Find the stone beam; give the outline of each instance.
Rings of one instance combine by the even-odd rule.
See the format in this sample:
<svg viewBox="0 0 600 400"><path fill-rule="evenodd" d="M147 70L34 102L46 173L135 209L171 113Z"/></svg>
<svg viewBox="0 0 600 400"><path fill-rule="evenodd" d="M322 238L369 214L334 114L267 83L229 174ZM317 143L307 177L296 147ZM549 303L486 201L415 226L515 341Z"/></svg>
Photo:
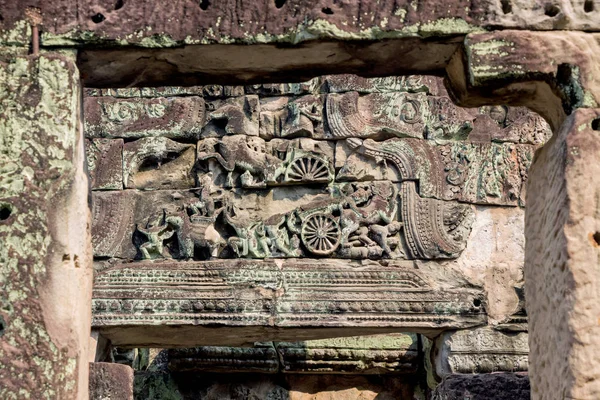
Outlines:
<svg viewBox="0 0 600 400"><path fill-rule="evenodd" d="M46 54L42 56L16 57L9 63L0 64L0 187L0 399L28 398L45 399L86 399L88 391L88 339L90 332L90 301L92 277L92 259L88 194L88 181L84 171L82 124L80 117L80 80L73 57Z"/></svg>
<svg viewBox="0 0 600 400"><path fill-rule="evenodd" d="M546 146L539 152L530 172L530 183L527 195L525 267L526 292L529 321L532 398L541 399L565 398L574 399L590 399L600 397L600 317L598 257L600 244L600 169L599 160L600 109L581 109L574 112Z"/></svg>
<svg viewBox="0 0 600 400"><path fill-rule="evenodd" d="M465 39L463 48L454 55L447 68L447 82L450 94L460 106L471 107L487 104L505 104L526 106L542 115L551 125L555 131L560 127L563 120L573 109L581 107L594 107L600 104L600 62L597 57L600 52L600 35L577 32L540 32L503 31L499 32L469 34Z"/></svg>
<svg viewBox="0 0 600 400"><path fill-rule="evenodd" d="M157 1L150 3L138 0L120 2L97 0L59 0L51 2L32 0L26 5L40 8L43 16L42 45L53 46L95 46L99 44L115 46L167 47L189 44L230 43L250 44L265 43L282 43L293 44L313 40L379 40L388 38L409 37L453 36L489 29L504 29L511 28L537 30L566 29L593 31L600 30L599 7L582 0L560 0L550 3L540 0L523 2L484 0L426 1L417 2L406 0L391 2L377 2L369 0L335 3L326 0L254 1L203 1L181 0L166 3ZM21 32L27 28L22 24L25 8L24 3L4 0L0 4L0 13L4 16L0 29Z"/></svg>
<svg viewBox="0 0 600 400"><path fill-rule="evenodd" d="M202 262L150 261L98 265L94 285L92 326L117 346L181 347L202 345L239 346L263 340L286 341L307 340L348 335L349 327L354 336L390 332L419 332L433 336L445 329L458 329L484 324L486 319L481 289L467 288L463 279L442 268L421 265L417 270L411 262L399 263L385 267L374 263L361 266L347 261L321 260L247 260L203 261Z"/></svg>

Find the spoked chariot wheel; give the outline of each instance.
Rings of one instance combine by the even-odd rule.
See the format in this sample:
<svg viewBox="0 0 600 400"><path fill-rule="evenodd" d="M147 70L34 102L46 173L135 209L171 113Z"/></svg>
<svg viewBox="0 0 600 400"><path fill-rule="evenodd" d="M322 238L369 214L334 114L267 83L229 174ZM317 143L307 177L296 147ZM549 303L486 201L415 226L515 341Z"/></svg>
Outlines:
<svg viewBox="0 0 600 400"><path fill-rule="evenodd" d="M330 172L328 164L325 160L317 157L305 155L297 158L292 162L285 176L285 180L295 182L328 182L330 177Z"/></svg>
<svg viewBox="0 0 600 400"><path fill-rule="evenodd" d="M301 238L306 248L311 252L317 255L330 255L337 249L340 244L341 234L341 230L338 223L335 218L330 215L321 213L316 213L306 218L301 227Z"/></svg>

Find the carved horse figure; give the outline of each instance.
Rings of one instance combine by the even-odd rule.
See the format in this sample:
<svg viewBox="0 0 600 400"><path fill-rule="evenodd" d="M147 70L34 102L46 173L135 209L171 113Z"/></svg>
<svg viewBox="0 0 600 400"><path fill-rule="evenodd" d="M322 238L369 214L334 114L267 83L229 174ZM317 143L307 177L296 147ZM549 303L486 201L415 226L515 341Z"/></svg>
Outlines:
<svg viewBox="0 0 600 400"><path fill-rule="evenodd" d="M210 138L204 140L198 153L198 160L203 160L214 159L228 172L227 179L227 186L234 187L232 172L236 169L243 171L241 178L242 187L249 188L266 188L266 180L274 180L285 171L280 168L282 161L278 158L267 153L264 140L259 138L245 135L232 135L223 137L219 140Z"/></svg>

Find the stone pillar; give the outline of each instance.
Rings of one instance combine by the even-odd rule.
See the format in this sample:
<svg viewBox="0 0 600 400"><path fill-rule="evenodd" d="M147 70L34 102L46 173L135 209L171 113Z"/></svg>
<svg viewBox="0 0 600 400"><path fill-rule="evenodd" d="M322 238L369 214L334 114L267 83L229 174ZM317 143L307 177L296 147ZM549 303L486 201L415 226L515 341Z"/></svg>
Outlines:
<svg viewBox="0 0 600 400"><path fill-rule="evenodd" d="M125 400L133 400L134 371L130 366L114 363L95 362L90 364L89 395L89 400L108 400L112 399Z"/></svg>
<svg viewBox="0 0 600 400"><path fill-rule="evenodd" d="M529 318L532 399L600 399L600 191L600 109L578 109L566 121L548 144L537 155L530 173L530 183L527 194L525 272L527 306Z"/></svg>
<svg viewBox="0 0 600 400"><path fill-rule="evenodd" d="M493 400L529 400L528 357L527 332L509 331L501 331L488 326L475 329L443 332L431 345L426 345L426 367L428 371L428 383L433 390L431 399L438 400L488 399ZM432 365L427 365L430 360Z"/></svg>
<svg viewBox="0 0 600 400"><path fill-rule="evenodd" d="M47 53L40 56L12 56L0 65L0 399L88 399L88 339L90 334L92 266L89 229L88 182L84 168L82 125L80 111L81 94L79 74L73 57Z"/></svg>

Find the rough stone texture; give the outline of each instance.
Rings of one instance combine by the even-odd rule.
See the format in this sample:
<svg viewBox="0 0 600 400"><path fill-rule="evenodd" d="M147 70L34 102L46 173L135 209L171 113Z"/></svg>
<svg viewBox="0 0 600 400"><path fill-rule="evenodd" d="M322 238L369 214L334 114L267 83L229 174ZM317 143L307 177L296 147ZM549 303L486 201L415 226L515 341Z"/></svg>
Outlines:
<svg viewBox="0 0 600 400"><path fill-rule="evenodd" d="M160 136L172 138L197 139L204 119L204 102L202 98L196 97L166 98L138 99L134 100L106 97L85 97L84 102L84 111L86 120L85 129L86 137L90 138L101 137L113 138L117 137L128 138L151 137Z"/></svg>
<svg viewBox="0 0 600 400"><path fill-rule="evenodd" d="M133 400L134 384L134 372L132 368L126 365L113 363L95 362L90 364L90 377L89 381L90 389L89 400Z"/></svg>
<svg viewBox="0 0 600 400"><path fill-rule="evenodd" d="M90 215L87 203L88 181L86 176L79 103L80 95L79 76L72 57L48 54L37 57L18 57L0 65L0 149L0 288L0 399L34 398L39 399L86 399L88 390L88 343L91 313L89 306L92 280L92 257L89 228Z"/></svg>
<svg viewBox="0 0 600 400"><path fill-rule="evenodd" d="M97 265L94 289L93 311L94 315L93 327L118 346L195 346L200 338L205 345L241 345L267 339L284 341L303 340L348 335L347 327L352 327L352 334L381 333L397 330L435 334L441 329L464 328L481 324L485 319L482 291L470 285L459 275L428 264L415 269L412 263L395 264L385 267L375 264L307 260L287 261L283 270L281 260L223 260L200 262L149 261L133 263L104 263ZM219 325L228 329L209 329ZM168 289L160 282L168 282Z"/></svg>
<svg viewBox="0 0 600 400"><path fill-rule="evenodd" d="M220 137L226 135L234 135L241 134L251 136L259 136L259 122L260 104L257 95L249 95L238 97L212 101L206 103L206 125L202 128L201 137L205 138Z"/></svg>
<svg viewBox="0 0 600 400"><path fill-rule="evenodd" d="M598 250L600 223L598 216L600 190L599 165L600 149L598 142L600 109L576 110L566 121L561 129L537 156L531 171L531 181L528 193L528 213L526 217L526 234L528 238L525 255L526 266L525 270L527 303L530 314L530 334L532 395L539 399L566 398L583 399L600 397L600 352L598 348L600 333L598 296L600 281L598 270ZM553 352L548 351L548 343L552 343Z"/></svg>
<svg viewBox="0 0 600 400"><path fill-rule="evenodd" d="M191 188L195 186L195 180L193 172L195 161L195 149L193 145L179 143L164 137L157 137L153 138L144 138L131 142L126 143L123 148L122 179L126 188L147 189L159 189L163 188L180 189Z"/></svg>
<svg viewBox="0 0 600 400"><path fill-rule="evenodd" d="M528 370L528 336L526 332L508 334L485 327L476 329L451 332L445 332L436 339L433 355L435 359L435 371L437 375L442 377L452 374L475 373L510 372L520 372Z"/></svg>
<svg viewBox="0 0 600 400"><path fill-rule="evenodd" d="M414 3L407 0L394 3L375 3L365 0L348 3L332 4L324 0L281 3L263 1L240 4L233 1L224 1L217 3L198 3L185 0L169 4L159 4L151 11L134 2L121 6L95 1L60 1L49 3L34 0L29 5L41 8L45 30L42 42L49 44L80 43L89 45L103 41L114 46L131 44L150 47L173 46L185 43L271 43L281 42L296 43L313 39L384 39L388 37L457 35L479 30L483 28L562 29L598 30L598 9L585 5L581 0L559 0L549 5L541 0L505 3L486 0L469 1L459 0L449 4L436 2ZM24 7L6 0L2 5L4 20L1 28L15 32L9 40L26 40L26 27L19 24L24 18ZM170 24L164 23L168 17Z"/></svg>
<svg viewBox="0 0 600 400"><path fill-rule="evenodd" d="M530 388L528 374L517 374L499 373L497 374L461 375L450 375L438 386L432 396L432 400L530 400Z"/></svg>
<svg viewBox="0 0 600 400"><path fill-rule="evenodd" d="M275 344L282 364L281 371L288 373L341 373L364 374L415 373L418 367L419 351L417 335L401 334L389 334L358 337L348 337L289 343L281 342Z"/></svg>
<svg viewBox="0 0 600 400"><path fill-rule="evenodd" d="M524 105L542 115L550 124L554 132L559 129L565 117L578 107L596 107L600 102L600 64L597 57L600 52L600 35L577 32L526 32L508 31L472 34L467 36L464 49L456 53L446 68L451 95L461 105L467 107L479 106L483 103L502 103L514 105Z"/></svg>
<svg viewBox="0 0 600 400"><path fill-rule="evenodd" d="M123 139L86 139L85 144L87 166L92 189L99 190L123 190Z"/></svg>
<svg viewBox="0 0 600 400"><path fill-rule="evenodd" d="M419 342L416 334L389 334L304 341L300 342L264 342L256 343L251 347L230 347L206 346L187 349L175 349L165 350L162 355L167 364L163 366L151 365L151 370L166 369L172 372L194 371L201 372L259 372L265 374L283 373L340 374L363 374L374 375L406 373L417 373L420 353Z"/></svg>
<svg viewBox="0 0 600 400"><path fill-rule="evenodd" d="M409 375L405 377L398 377L319 375L301 375L287 374L283 376L271 376L248 374L215 374L148 372L138 372L135 377L135 400L237 400L258 399L281 400L389 400L422 398L422 393L419 388L415 388L415 377Z"/></svg>

